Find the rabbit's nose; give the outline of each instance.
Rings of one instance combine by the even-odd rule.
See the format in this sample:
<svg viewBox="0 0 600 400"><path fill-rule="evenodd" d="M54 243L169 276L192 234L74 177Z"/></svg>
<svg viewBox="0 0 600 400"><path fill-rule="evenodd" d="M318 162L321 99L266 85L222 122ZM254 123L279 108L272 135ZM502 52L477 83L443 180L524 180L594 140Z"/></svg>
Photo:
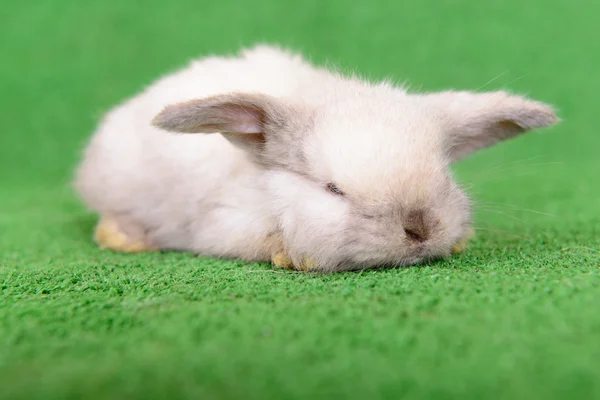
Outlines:
<svg viewBox="0 0 600 400"><path fill-rule="evenodd" d="M425 210L420 209L416 210L413 210L407 213L403 219L404 231L408 239L414 242L422 243L428 240L430 237L432 225L431 219L427 214Z"/></svg>
<svg viewBox="0 0 600 400"><path fill-rule="evenodd" d="M425 232L407 228L404 229L406 235L410 240L415 241L420 243L425 242L428 238L427 233Z"/></svg>

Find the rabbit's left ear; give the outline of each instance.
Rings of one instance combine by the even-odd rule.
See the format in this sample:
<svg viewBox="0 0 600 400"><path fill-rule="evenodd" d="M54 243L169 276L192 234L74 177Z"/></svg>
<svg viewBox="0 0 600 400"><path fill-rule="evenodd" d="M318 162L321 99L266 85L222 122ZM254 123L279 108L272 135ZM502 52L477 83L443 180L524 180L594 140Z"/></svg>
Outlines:
<svg viewBox="0 0 600 400"><path fill-rule="evenodd" d="M438 93L429 94L424 96L441 114L443 119L447 150L453 162L458 160L480 149L488 147L531 130L552 125L559 120L551 107L545 104L501 91L486 93L478 93L462 91L447 91Z"/></svg>
<svg viewBox="0 0 600 400"><path fill-rule="evenodd" d="M242 135L263 135L266 130L266 125L275 120L285 119L286 109L277 99L265 95L248 93L232 93L212 96L169 105L156 115L152 121L152 125L168 131L183 133L228 133Z"/></svg>
<svg viewBox="0 0 600 400"><path fill-rule="evenodd" d="M233 144L259 158L263 157L265 150L270 142L284 143L291 142L290 138L284 136L289 135L290 128L310 120L305 112L294 105L289 104L281 99L266 95L251 93L229 93L168 105L151 120L154 126L171 132L188 133L220 133Z"/></svg>

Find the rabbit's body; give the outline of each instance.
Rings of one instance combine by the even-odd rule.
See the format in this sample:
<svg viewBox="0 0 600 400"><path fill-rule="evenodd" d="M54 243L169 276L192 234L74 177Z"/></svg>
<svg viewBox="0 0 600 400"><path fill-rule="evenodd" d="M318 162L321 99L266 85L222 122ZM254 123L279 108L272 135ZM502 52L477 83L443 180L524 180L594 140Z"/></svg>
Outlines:
<svg viewBox="0 0 600 400"><path fill-rule="evenodd" d="M259 92L275 96L290 96L309 92L310 86L317 87L326 75L310 67L297 57L266 47L258 47L238 58L211 57L192 62L187 68L163 78L137 96L112 110L104 119L88 148L77 178L77 188L89 205L102 215L117 220L125 231L129 231L155 248L186 250L208 255L256 260L270 260L271 249L266 238L277 229L277 221L267 206L269 202L261 176L262 172L245 154L220 135L179 135L175 138L151 125L152 118L168 104L233 91Z"/></svg>
<svg viewBox="0 0 600 400"><path fill-rule="evenodd" d="M432 95L430 108L424 107L422 98L385 84L376 86L313 67L297 56L273 48L257 47L234 58L204 58L162 79L107 114L88 147L78 173L76 186L87 204L104 218L97 239L112 248L105 236L112 231L143 245L120 249L177 249L213 256L265 261L285 249L296 268L309 265L322 270L358 269L383 264L401 265L444 254L467 234L469 219L466 200L446 175L451 155L439 150L444 139L438 126L443 117L427 118L445 102L449 94ZM499 121L513 123L523 130L552 123L554 116L540 105L517 100L536 108L533 117L526 115L516 122L503 115ZM350 206L341 199L316 187L330 181L328 173L335 174L354 198ZM193 108L170 107L157 118L155 125L179 132L225 132L221 134L187 135L169 133L152 125L151 120L167 106L177 103ZM455 158L514 134L510 132L458 150ZM440 198L458 210L456 216L441 216L446 211L431 202ZM409 131L387 143L397 121L396 114L407 114L395 131ZM399 231L389 218L402 214ZM385 232L404 237L400 242L389 239ZM208 105L193 99L218 99ZM392 212L393 202L407 206ZM354 222L351 215L360 215L361 222ZM318 125L318 134L306 133ZM424 247L431 231L431 245ZM424 207L435 207L435 215ZM418 129L428 134L411 134ZM357 153L346 160L346 153ZM507 96L494 97L501 102ZM373 135L363 134L373 128Z"/></svg>

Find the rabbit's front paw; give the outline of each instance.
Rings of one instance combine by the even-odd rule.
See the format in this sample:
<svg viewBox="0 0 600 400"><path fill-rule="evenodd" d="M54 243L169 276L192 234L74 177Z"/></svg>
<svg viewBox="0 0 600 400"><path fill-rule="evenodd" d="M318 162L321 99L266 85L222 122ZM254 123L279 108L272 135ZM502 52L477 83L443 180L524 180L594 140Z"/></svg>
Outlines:
<svg viewBox="0 0 600 400"><path fill-rule="evenodd" d="M279 268L288 269L294 269L294 267L293 263L290 258L286 253L282 251L283 252L279 252L272 255L271 260L272 265Z"/></svg>
<svg viewBox="0 0 600 400"><path fill-rule="evenodd" d="M297 265L294 265L290 257L286 253L282 251L272 255L272 264L277 267L285 269L295 270L307 272L312 271L316 269L316 263L312 259L305 257L301 263Z"/></svg>
<svg viewBox="0 0 600 400"><path fill-rule="evenodd" d="M469 242L474 236L474 230L471 229L464 238L460 240L457 244L455 244L451 251L453 252L451 253L459 253L465 250L468 246Z"/></svg>
<svg viewBox="0 0 600 400"><path fill-rule="evenodd" d="M269 244L271 247L271 261L272 265L283 269L303 271L312 271L317 269L317 265L315 261L308 257L303 257L301 262L296 265L292 260L292 259L286 251L284 246L283 239L280 232L273 232L268 236Z"/></svg>
<svg viewBox="0 0 600 400"><path fill-rule="evenodd" d="M267 237L267 241L269 245L271 254L271 264L276 267L284 269L294 269L293 263L284 248L283 240L282 236L280 232L271 232Z"/></svg>
<svg viewBox="0 0 600 400"><path fill-rule="evenodd" d="M280 232L273 232L267 236L267 238L271 251L271 264L276 267L284 269L292 270L296 269L291 259L291 258L285 250L282 236Z"/></svg>

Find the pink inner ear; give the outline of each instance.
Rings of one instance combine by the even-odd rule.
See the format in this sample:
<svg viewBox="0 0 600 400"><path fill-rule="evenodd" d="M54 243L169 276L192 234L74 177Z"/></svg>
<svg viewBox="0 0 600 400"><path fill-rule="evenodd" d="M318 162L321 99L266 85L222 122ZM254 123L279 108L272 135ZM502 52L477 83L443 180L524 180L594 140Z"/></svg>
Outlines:
<svg viewBox="0 0 600 400"><path fill-rule="evenodd" d="M511 120L502 120L498 122L497 121L496 127L497 129L511 133L516 133L523 132L526 130L516 122Z"/></svg>
<svg viewBox="0 0 600 400"><path fill-rule="evenodd" d="M227 130L233 133L248 134L259 134L263 133L264 127L265 112L261 109L244 105L234 104L229 104L225 106L226 108L227 118L229 121L227 128Z"/></svg>

